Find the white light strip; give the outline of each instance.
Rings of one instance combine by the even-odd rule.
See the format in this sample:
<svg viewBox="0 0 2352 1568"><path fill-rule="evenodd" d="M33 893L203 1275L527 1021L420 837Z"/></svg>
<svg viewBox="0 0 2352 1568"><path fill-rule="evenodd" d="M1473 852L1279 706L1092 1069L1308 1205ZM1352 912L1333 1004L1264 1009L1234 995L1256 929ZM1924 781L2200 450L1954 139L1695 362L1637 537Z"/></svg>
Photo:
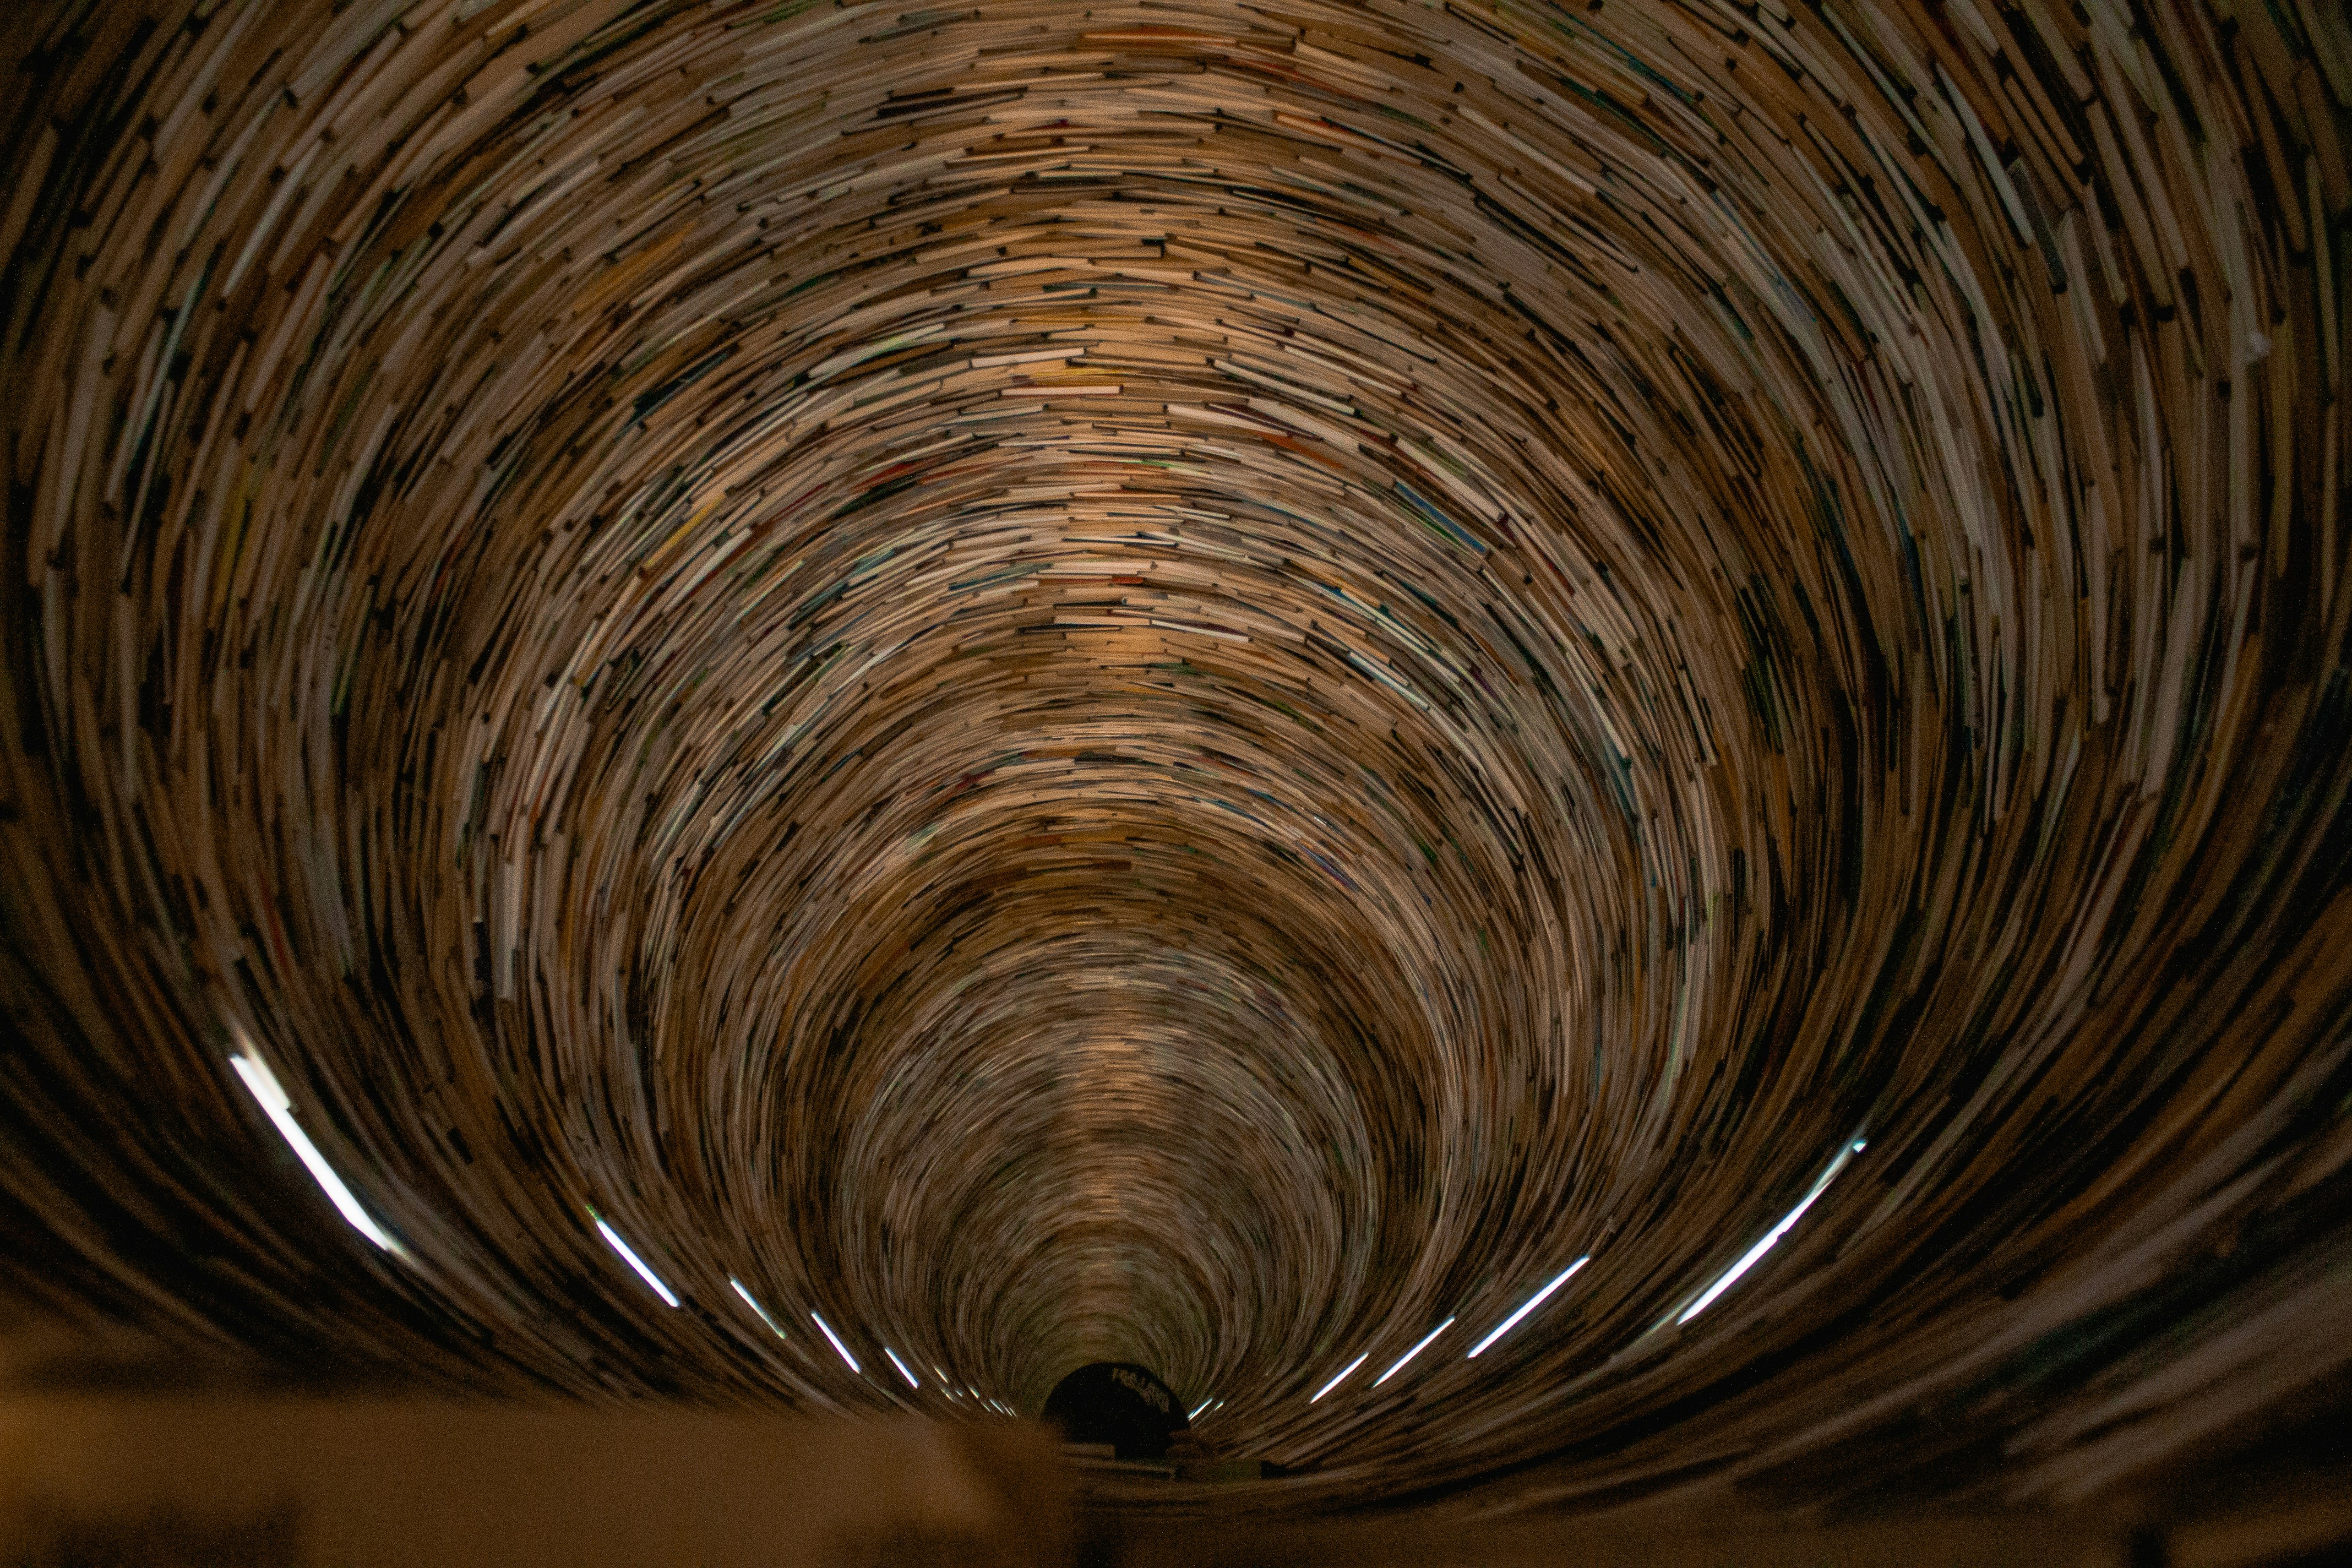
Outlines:
<svg viewBox="0 0 2352 1568"><path fill-rule="evenodd" d="M1360 1355L1311 1397L1309 1404L1318 1402L1335 1388L1363 1363L1369 1355L1368 1352Z"/></svg>
<svg viewBox="0 0 2352 1568"><path fill-rule="evenodd" d="M1214 1402L1213 1395L1212 1398L1203 1400L1201 1405L1188 1414L1188 1421L1197 1420L1201 1415Z"/></svg>
<svg viewBox="0 0 2352 1568"><path fill-rule="evenodd" d="M1453 1325L1456 1319L1451 1316L1417 1342L1376 1379L1372 1386L1377 1387L1402 1368L1423 1350Z"/></svg>
<svg viewBox="0 0 2352 1568"><path fill-rule="evenodd" d="M919 1389L920 1385L916 1376L898 1356L893 1349L886 1345L885 1350L886 1355L911 1388Z"/></svg>
<svg viewBox="0 0 2352 1568"><path fill-rule="evenodd" d="M739 1279L730 1277L729 1283L739 1296L779 1338L788 1338L786 1331L753 1297Z"/></svg>
<svg viewBox="0 0 2352 1568"><path fill-rule="evenodd" d="M383 1250L404 1256L404 1249L367 1214L352 1193L293 1118L291 1100L269 1069L258 1058L235 1053L228 1059L269 1119L346 1221Z"/></svg>
<svg viewBox="0 0 2352 1568"><path fill-rule="evenodd" d="M672 1291L625 1243L600 1215L595 1215L591 1210L596 1228L607 1243L651 1288L667 1307L675 1309L680 1305L679 1300Z"/></svg>
<svg viewBox="0 0 2352 1568"><path fill-rule="evenodd" d="M1475 1359L1510 1329L1516 1325L1590 1261L1590 1254L1580 1258L1545 1286L1469 1351L1466 1359Z"/></svg>
<svg viewBox="0 0 2352 1568"><path fill-rule="evenodd" d="M1867 1147L1863 1140L1854 1140L1844 1146L1799 1204L1675 1320L1678 1327L1696 1317L1748 1271L1792 1227L1843 1169L1853 1154Z"/></svg>
<svg viewBox="0 0 2352 1568"><path fill-rule="evenodd" d="M811 1317L852 1372L862 1372L859 1364L837 1335L820 1315L812 1310Z"/></svg>

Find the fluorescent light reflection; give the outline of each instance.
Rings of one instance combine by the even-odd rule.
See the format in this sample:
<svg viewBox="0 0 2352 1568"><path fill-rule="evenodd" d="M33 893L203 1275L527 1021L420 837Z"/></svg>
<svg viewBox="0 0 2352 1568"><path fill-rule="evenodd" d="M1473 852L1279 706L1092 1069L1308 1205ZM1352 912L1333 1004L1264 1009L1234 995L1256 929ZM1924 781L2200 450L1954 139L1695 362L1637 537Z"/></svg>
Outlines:
<svg viewBox="0 0 2352 1568"><path fill-rule="evenodd" d="M295 1121L290 1100L268 1067L257 1057L233 1053L228 1059L267 1115L345 1220L380 1248L404 1257L404 1248L367 1214L352 1193Z"/></svg>
<svg viewBox="0 0 2352 1568"><path fill-rule="evenodd" d="M1578 1258L1546 1285L1469 1351L1465 1359L1475 1359L1505 1333L1526 1317L1590 1261L1590 1254Z"/></svg>
<svg viewBox="0 0 2352 1568"><path fill-rule="evenodd" d="M911 1389L919 1389L920 1385L916 1376L900 1359L893 1349L885 1345L885 1354Z"/></svg>
<svg viewBox="0 0 2352 1568"><path fill-rule="evenodd" d="M591 1210L596 1228L611 1247L640 1276L669 1308L676 1309L680 1305L679 1300L604 1220Z"/></svg>
<svg viewBox="0 0 2352 1568"><path fill-rule="evenodd" d="M1368 1352L1360 1355L1311 1397L1309 1404L1318 1402L1335 1388L1362 1364L1369 1355Z"/></svg>
<svg viewBox="0 0 2352 1568"><path fill-rule="evenodd" d="M1402 1368L1433 1342L1454 1323L1456 1318L1450 1316L1410 1349L1376 1379L1372 1386L1377 1387Z"/></svg>
<svg viewBox="0 0 2352 1568"><path fill-rule="evenodd" d="M1188 1421L1196 1420L1206 1411L1214 1401L1213 1397L1204 1400L1188 1414Z"/></svg>
<svg viewBox="0 0 2352 1568"><path fill-rule="evenodd" d="M1754 1266L1770 1247L1792 1227L1842 1171L1853 1154L1866 1147L1865 1142L1857 1138L1844 1146L1799 1204L1675 1320L1678 1327L1695 1318Z"/></svg>
<svg viewBox="0 0 2352 1568"><path fill-rule="evenodd" d="M839 1337L819 1314L811 1311L812 1318L836 1352L853 1373L862 1372L859 1364Z"/></svg>
<svg viewBox="0 0 2352 1568"><path fill-rule="evenodd" d="M739 1279L730 1277L729 1282L737 1294L780 1339L789 1337L784 1330L753 1297Z"/></svg>

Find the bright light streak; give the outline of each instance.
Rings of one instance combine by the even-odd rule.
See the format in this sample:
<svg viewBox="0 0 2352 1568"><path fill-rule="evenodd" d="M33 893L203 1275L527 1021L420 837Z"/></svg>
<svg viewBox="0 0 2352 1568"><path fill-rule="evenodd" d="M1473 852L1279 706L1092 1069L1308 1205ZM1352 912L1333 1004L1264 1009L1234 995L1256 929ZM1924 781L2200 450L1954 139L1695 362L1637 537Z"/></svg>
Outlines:
<svg viewBox="0 0 2352 1568"><path fill-rule="evenodd" d="M1377 1387L1402 1368L1423 1350L1453 1325L1456 1319L1450 1317L1417 1342L1376 1379L1372 1386Z"/></svg>
<svg viewBox="0 0 2352 1568"><path fill-rule="evenodd" d="M886 1345L885 1350L886 1355L911 1388L919 1389L920 1385L916 1376L898 1356L895 1351Z"/></svg>
<svg viewBox="0 0 2352 1568"><path fill-rule="evenodd" d="M591 1210L596 1228L607 1243L651 1288L667 1307L675 1309L680 1305L679 1300L673 1292L627 1245L607 1223Z"/></svg>
<svg viewBox="0 0 2352 1568"><path fill-rule="evenodd" d="M405 1249L368 1215L352 1193L294 1119L290 1099L267 1066L257 1057L234 1053L228 1059L267 1115L343 1217L378 1247L405 1257Z"/></svg>
<svg viewBox="0 0 2352 1568"><path fill-rule="evenodd" d="M729 1282L737 1294L780 1339L789 1337L784 1330L753 1297L739 1279L730 1277Z"/></svg>
<svg viewBox="0 0 2352 1568"><path fill-rule="evenodd" d="M1362 1364L1369 1355L1368 1352L1360 1355L1311 1397L1309 1404L1318 1402L1335 1388Z"/></svg>
<svg viewBox="0 0 2352 1568"><path fill-rule="evenodd" d="M1590 1254L1578 1258L1551 1280L1470 1350L1465 1359L1474 1359L1538 1307L1571 1277L1590 1261Z"/></svg>
<svg viewBox="0 0 2352 1568"><path fill-rule="evenodd" d="M1213 1395L1212 1398L1203 1400L1201 1405L1188 1414L1188 1421L1197 1420L1201 1415L1214 1402Z"/></svg>
<svg viewBox="0 0 2352 1568"><path fill-rule="evenodd" d="M1858 1138L1844 1146L1799 1204L1675 1320L1677 1327L1687 1323L1749 1270L1799 1220L1844 1167L1853 1155L1867 1146Z"/></svg>
<svg viewBox="0 0 2352 1568"><path fill-rule="evenodd" d="M835 1332L820 1315L812 1310L811 1317L852 1372L856 1373L862 1371L857 1362Z"/></svg>

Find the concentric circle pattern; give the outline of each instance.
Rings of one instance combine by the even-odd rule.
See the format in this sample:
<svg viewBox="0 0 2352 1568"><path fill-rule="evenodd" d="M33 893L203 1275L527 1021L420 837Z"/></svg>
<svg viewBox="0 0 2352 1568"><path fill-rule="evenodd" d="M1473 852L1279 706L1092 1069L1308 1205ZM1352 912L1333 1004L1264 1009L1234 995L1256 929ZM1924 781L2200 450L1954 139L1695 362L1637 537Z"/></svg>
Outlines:
<svg viewBox="0 0 2352 1568"><path fill-rule="evenodd" d="M2327 3L1664 0L769 5L568 0L103 0L19 18L6 197L8 1161L20 1287L211 1325L278 1354L498 1387L1030 1413L1082 1362L1154 1367L1227 1449L1319 1468L1281 1496L1360 1501L1543 1464L1549 1496L1728 1474L1849 1488L1897 1469L2032 1496L2087 1491L2341 1364L2347 954L2343 342L2352 30ZM355 1225L343 1226L278 1131L290 1127Z"/></svg>

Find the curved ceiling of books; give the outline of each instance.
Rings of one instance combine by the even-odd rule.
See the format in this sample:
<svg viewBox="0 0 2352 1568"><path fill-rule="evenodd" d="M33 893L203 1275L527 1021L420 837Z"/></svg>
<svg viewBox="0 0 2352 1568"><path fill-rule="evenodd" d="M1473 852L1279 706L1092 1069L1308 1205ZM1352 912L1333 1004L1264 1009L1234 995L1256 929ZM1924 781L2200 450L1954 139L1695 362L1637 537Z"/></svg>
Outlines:
<svg viewBox="0 0 2352 1568"><path fill-rule="evenodd" d="M1156 1367L1229 1449L1321 1468L1295 1496L1388 1496L1517 1468L1554 1497L1703 1476L1852 1487L1895 1468L2033 1496L2094 1489L2352 1357L2322 1325L2348 1205L2345 404L2347 30L2329 5L1453 3L893 5L112 0L16 17L5 204L7 1073L5 1228L20 1289L232 1336L273 1356L500 1388L1033 1412L1060 1373L1100 1356Z"/></svg>

